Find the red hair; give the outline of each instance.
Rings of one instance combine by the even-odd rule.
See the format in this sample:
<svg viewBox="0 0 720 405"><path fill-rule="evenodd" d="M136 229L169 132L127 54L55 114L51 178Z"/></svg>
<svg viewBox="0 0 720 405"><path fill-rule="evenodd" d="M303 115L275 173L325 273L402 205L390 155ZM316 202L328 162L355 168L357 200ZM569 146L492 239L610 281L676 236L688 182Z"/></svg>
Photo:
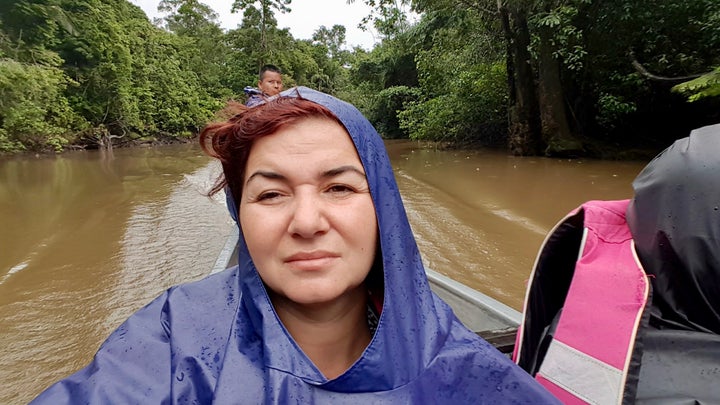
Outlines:
<svg viewBox="0 0 720 405"><path fill-rule="evenodd" d="M200 146L206 154L219 160L223 168L223 174L219 176L208 194L213 195L228 185L235 201L239 203L242 192L247 160L254 142L259 138L273 134L284 127L310 117L331 119L344 127L341 121L327 108L319 104L297 97L281 97L260 105L250 107L234 102L229 103L223 112L232 116L225 121L208 124L201 132L199 138Z"/></svg>

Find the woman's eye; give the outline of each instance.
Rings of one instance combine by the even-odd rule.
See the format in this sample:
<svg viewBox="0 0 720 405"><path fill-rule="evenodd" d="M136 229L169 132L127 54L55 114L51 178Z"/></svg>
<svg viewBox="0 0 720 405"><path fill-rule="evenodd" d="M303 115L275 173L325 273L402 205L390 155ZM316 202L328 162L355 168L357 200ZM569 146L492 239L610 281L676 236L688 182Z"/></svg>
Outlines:
<svg viewBox="0 0 720 405"><path fill-rule="evenodd" d="M346 194L354 192L354 189L349 186L341 184L337 184L339 185L334 185L328 188L327 191L334 194Z"/></svg>
<svg viewBox="0 0 720 405"><path fill-rule="evenodd" d="M274 199L280 197L280 192L271 191L270 192L266 192L262 193L257 197L257 201L266 201Z"/></svg>

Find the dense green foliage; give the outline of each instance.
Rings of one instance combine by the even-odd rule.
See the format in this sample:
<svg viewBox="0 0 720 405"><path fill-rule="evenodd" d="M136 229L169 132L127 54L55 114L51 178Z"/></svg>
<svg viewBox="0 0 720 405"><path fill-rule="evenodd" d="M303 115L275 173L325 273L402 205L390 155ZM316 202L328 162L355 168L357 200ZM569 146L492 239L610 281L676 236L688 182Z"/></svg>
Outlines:
<svg viewBox="0 0 720 405"><path fill-rule="evenodd" d="M66 88L69 80L59 68L35 64L25 64L9 59L2 59L0 63L0 115L3 119L0 129L0 151L18 151L46 146L60 151L68 142L72 132L83 129L87 124L69 107L68 99L61 94Z"/></svg>
<svg viewBox="0 0 720 405"><path fill-rule="evenodd" d="M677 85L673 87L674 91L685 94L688 96L689 101L697 101L706 98L720 96L720 66L713 71L692 80Z"/></svg>
<svg viewBox="0 0 720 405"><path fill-rule="evenodd" d="M700 126L720 122L720 42L720 2L713 0L662 0L649 2L633 0L481 0L477 1L425 0L365 0L377 10L368 23L386 23L399 4L409 6L421 17L409 30L399 24L373 53L378 56L407 51L415 59L420 93L419 100L404 104L399 115L399 125L412 138L490 144L503 143L515 154L579 155L604 156L608 146L614 147L610 154L617 156L623 148L641 147L660 148Z"/></svg>
<svg viewBox="0 0 720 405"><path fill-rule="evenodd" d="M289 11L290 0L236 1L232 10L243 13L243 21L237 28L227 31L221 28L215 11L197 0L162 0L158 8L166 17L152 24L141 9L125 0L5 0L0 18L0 152L63 150L68 147L107 147L128 142L162 140L193 136L230 99L244 99L243 87L257 83L258 66L272 62L284 68L288 85L301 84L333 91L348 81L349 73L343 66L350 56L340 50L344 39L344 27L321 28L316 41L295 40L287 30L279 30L273 13Z"/></svg>
<svg viewBox="0 0 720 405"><path fill-rule="evenodd" d="M516 154L576 155L581 154L603 156L603 147L660 147L700 126L720 122L720 2L714 0L661 0L650 2L631 0L480 0L475 2L448 0L363 0L375 9L364 21L380 35L381 41L371 50L345 48L346 26L318 27L312 39L296 40L288 30L278 28L276 14L291 12L291 0L234 0L230 11L242 14L242 22L230 31L220 27L217 12L198 0L161 0L159 7L164 17L151 23L142 11L126 0L5 0L0 15L0 152L58 151L71 147L103 147L131 142L191 137L230 99L244 100L243 87L256 84L258 68L268 62L283 68L286 86L311 86L352 102L363 110L384 136L470 144L501 145Z"/></svg>

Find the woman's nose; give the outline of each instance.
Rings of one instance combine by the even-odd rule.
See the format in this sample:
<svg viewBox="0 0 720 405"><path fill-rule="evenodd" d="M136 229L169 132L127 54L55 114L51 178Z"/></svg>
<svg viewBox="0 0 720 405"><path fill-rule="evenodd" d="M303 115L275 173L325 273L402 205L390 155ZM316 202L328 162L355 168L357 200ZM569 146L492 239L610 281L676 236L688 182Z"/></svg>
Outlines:
<svg viewBox="0 0 720 405"><path fill-rule="evenodd" d="M295 198L294 210L288 231L292 234L304 238L310 238L328 231L329 225L320 196L296 195Z"/></svg>

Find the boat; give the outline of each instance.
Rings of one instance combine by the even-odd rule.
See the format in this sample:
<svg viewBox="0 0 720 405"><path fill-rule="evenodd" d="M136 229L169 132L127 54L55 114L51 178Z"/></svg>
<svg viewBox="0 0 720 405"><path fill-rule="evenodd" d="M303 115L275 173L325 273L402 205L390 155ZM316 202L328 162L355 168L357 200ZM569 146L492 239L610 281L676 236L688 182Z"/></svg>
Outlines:
<svg viewBox="0 0 720 405"><path fill-rule="evenodd" d="M453 308L456 315L465 325L494 346L503 353L510 355L514 347L516 331L521 321L522 314L518 311L468 286L430 269L426 269L426 273L433 291ZM239 235L238 228L234 227L221 251L212 269L212 273L220 272L237 264L237 244Z"/></svg>
<svg viewBox="0 0 720 405"><path fill-rule="evenodd" d="M523 315L518 311L468 286L430 269L425 269L431 287L436 294L452 307L453 311L463 324L490 343L503 353L510 355L514 348L516 334Z"/></svg>

